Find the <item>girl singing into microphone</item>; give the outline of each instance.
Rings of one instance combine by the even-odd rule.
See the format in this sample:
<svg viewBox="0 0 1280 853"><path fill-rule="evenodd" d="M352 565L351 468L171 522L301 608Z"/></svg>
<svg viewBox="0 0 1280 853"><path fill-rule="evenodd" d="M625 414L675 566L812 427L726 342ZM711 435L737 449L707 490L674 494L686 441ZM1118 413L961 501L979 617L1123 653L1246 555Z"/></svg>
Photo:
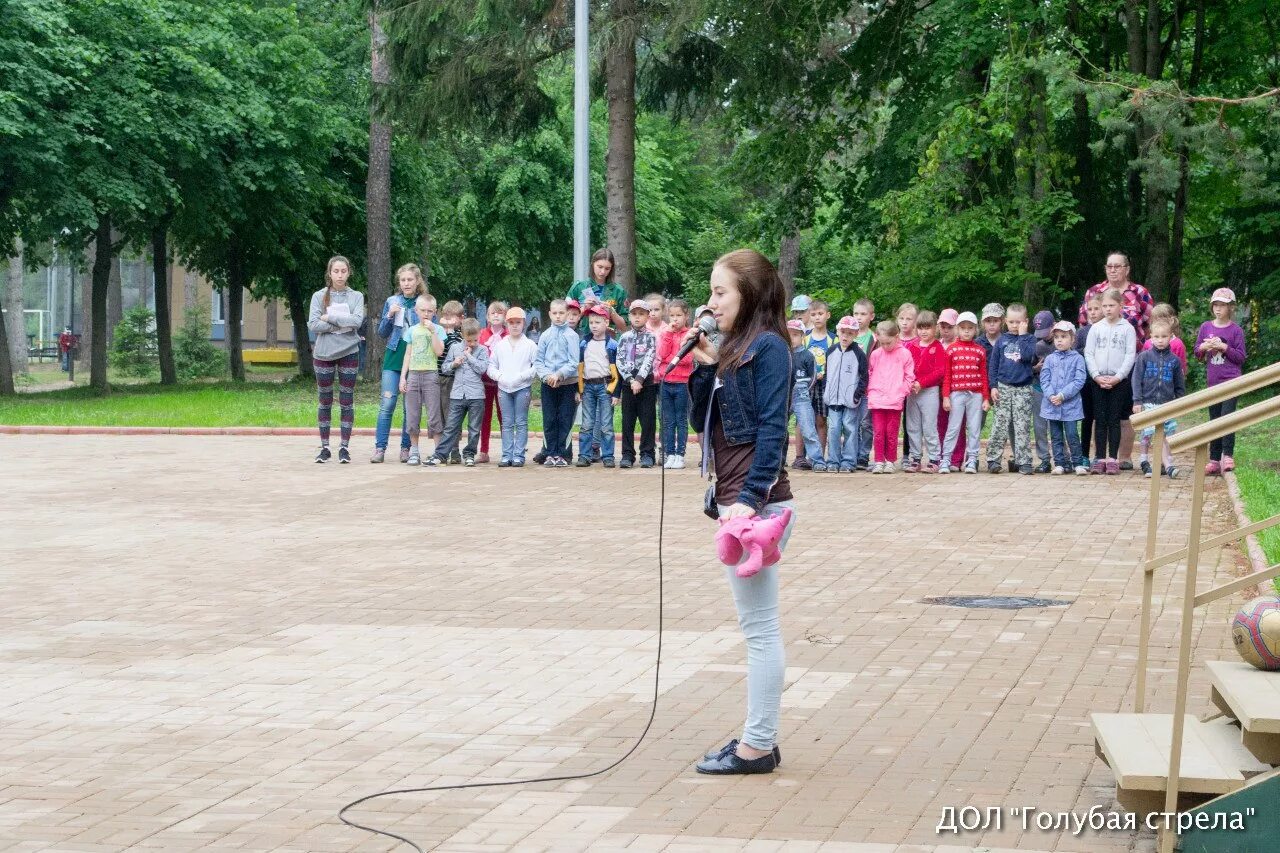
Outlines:
<svg viewBox="0 0 1280 853"><path fill-rule="evenodd" d="M704 453L703 470L714 470L715 501L721 518L779 515L790 506L793 515L778 545L784 549L794 526L794 503L784 464L793 364L784 320L785 290L773 265L759 252L743 249L722 256L712 268L710 306L723 337L718 348L701 335L693 354L698 363L715 367L696 371L690 383L693 423L702 428L711 454ZM733 567L725 567L747 648L748 676L746 723L740 740L735 738L697 764L698 772L710 774L770 773L780 764L777 733L786 661L779 623L779 566L773 566L747 578L738 577Z"/></svg>

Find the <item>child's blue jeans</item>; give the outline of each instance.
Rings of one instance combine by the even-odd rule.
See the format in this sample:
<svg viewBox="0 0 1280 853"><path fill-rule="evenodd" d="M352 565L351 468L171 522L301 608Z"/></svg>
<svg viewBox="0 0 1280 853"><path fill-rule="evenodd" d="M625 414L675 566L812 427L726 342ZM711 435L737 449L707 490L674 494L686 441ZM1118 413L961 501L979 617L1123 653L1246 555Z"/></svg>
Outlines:
<svg viewBox="0 0 1280 853"><path fill-rule="evenodd" d="M662 382L660 401L661 417L661 433L663 450L666 455L678 455L682 457L685 453L689 426L688 421L689 399L687 384L675 382Z"/></svg>
<svg viewBox="0 0 1280 853"><path fill-rule="evenodd" d="M846 470L851 470L857 467L863 450L862 439L862 422L867 409L867 402L865 397L857 407L828 406L827 437L827 466Z"/></svg>
<svg viewBox="0 0 1280 853"><path fill-rule="evenodd" d="M614 456L614 440L612 399L605 383L586 382L583 387L581 398L583 414L583 422L579 434L579 454L582 459L591 459L593 444L598 444L601 450L601 459L612 460Z"/></svg>
<svg viewBox="0 0 1280 853"><path fill-rule="evenodd" d="M1054 464L1068 470L1083 464L1083 460L1080 441L1080 420L1064 421L1046 419L1051 439Z"/></svg>
<svg viewBox="0 0 1280 853"><path fill-rule="evenodd" d="M797 429L803 441L807 459L814 464L825 464L816 426L816 415L812 401L807 394L803 396L793 392L792 408L795 416Z"/></svg>

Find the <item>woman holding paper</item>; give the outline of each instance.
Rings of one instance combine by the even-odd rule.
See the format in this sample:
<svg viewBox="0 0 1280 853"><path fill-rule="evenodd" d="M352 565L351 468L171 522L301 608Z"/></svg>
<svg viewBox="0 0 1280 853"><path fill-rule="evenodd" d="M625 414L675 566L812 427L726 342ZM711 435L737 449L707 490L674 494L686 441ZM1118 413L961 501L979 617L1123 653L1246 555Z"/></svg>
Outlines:
<svg viewBox="0 0 1280 853"><path fill-rule="evenodd" d="M311 297L308 328L316 336L312 348L314 369L319 395L318 422L321 446L315 461L321 464L330 460L329 440L335 376L339 387L341 445L338 452L338 462L345 464L350 462L349 444L354 420L354 388L359 366L359 329L364 320L364 296L347 285L351 271L350 262L343 256L334 256L328 262L325 276L326 286Z"/></svg>

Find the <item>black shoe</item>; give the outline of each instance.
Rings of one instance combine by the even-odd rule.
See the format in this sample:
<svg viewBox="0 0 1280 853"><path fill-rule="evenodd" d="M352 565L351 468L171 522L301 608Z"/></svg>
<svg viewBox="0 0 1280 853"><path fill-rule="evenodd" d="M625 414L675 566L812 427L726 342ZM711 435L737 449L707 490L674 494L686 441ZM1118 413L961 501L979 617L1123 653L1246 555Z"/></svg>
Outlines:
<svg viewBox="0 0 1280 853"><path fill-rule="evenodd" d="M604 468L608 468L611 469L615 467L614 458L605 458L602 463Z"/></svg>
<svg viewBox="0 0 1280 853"><path fill-rule="evenodd" d="M811 471L814 470L814 464L806 458L802 458L794 461L792 468L799 470L807 470Z"/></svg>
<svg viewBox="0 0 1280 853"><path fill-rule="evenodd" d="M522 459L516 460L511 463L511 467L520 468L524 467L525 463L526 462Z"/></svg>
<svg viewBox="0 0 1280 853"><path fill-rule="evenodd" d="M1152 476L1152 467L1149 461L1143 459L1140 463L1140 469L1144 476L1148 478Z"/></svg>
<svg viewBox="0 0 1280 853"><path fill-rule="evenodd" d="M640 466L642 469L646 469L654 467L654 460L652 456L641 456L640 462Z"/></svg>
<svg viewBox="0 0 1280 853"><path fill-rule="evenodd" d="M1019 466L1019 473L1026 475L1032 475L1035 473L1035 469L1029 464L1026 464Z"/></svg>
<svg viewBox="0 0 1280 853"><path fill-rule="evenodd" d="M1052 470L1052 464L1048 461L1042 461L1035 469L1035 474L1050 474Z"/></svg>
<svg viewBox="0 0 1280 853"><path fill-rule="evenodd" d="M600 462L602 459L600 452L597 450L592 453L590 457L590 462L594 463L596 462Z"/></svg>
<svg viewBox="0 0 1280 853"><path fill-rule="evenodd" d="M575 464L575 467L590 467L591 461L586 457L580 457Z"/></svg>
<svg viewBox="0 0 1280 853"><path fill-rule="evenodd" d="M1132 461L1128 460L1125 460L1119 463L1119 470L1126 471L1132 471L1134 467Z"/></svg>
<svg viewBox="0 0 1280 853"><path fill-rule="evenodd" d="M741 758L734 752L730 751L723 756L709 759L705 758L696 765L696 772L713 775L738 775L771 773L777 766L775 758L772 754L766 755L758 759L750 760Z"/></svg>
<svg viewBox="0 0 1280 853"><path fill-rule="evenodd" d="M325 463L329 461L332 455L329 448L327 446L321 448L315 459L315 463Z"/></svg>
<svg viewBox="0 0 1280 853"><path fill-rule="evenodd" d="M338 454L338 460L340 464L349 464L351 461L351 457L347 447L340 447Z"/></svg>
<svg viewBox="0 0 1280 853"><path fill-rule="evenodd" d="M502 468L507 468L513 466L513 461L506 459L504 459L499 462L497 467Z"/></svg>
<svg viewBox="0 0 1280 853"><path fill-rule="evenodd" d="M624 457L621 460L619 464L619 468L624 469L629 469L633 467L634 463L632 459Z"/></svg>
<svg viewBox="0 0 1280 853"><path fill-rule="evenodd" d="M1002 473L1002 467L1001 463L995 462L989 462L987 466L987 470L989 474L998 474Z"/></svg>
<svg viewBox="0 0 1280 853"><path fill-rule="evenodd" d="M718 750L704 755L704 760L719 759L735 751L739 741L735 737ZM772 751L773 757L775 761L775 767L780 767L781 761L779 746L775 745Z"/></svg>
<svg viewBox="0 0 1280 853"><path fill-rule="evenodd" d="M452 465L460 465L463 461L460 452L455 450L449 455L448 463Z"/></svg>
<svg viewBox="0 0 1280 853"><path fill-rule="evenodd" d="M548 457L548 453L545 451L541 451L535 455L532 460L534 465L541 465L545 462Z"/></svg>

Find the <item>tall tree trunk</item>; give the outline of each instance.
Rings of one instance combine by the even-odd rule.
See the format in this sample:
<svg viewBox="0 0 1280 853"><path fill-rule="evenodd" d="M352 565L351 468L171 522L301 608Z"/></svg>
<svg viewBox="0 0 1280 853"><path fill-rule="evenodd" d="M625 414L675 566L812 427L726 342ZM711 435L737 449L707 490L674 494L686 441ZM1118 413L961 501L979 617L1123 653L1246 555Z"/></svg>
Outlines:
<svg viewBox="0 0 1280 853"><path fill-rule="evenodd" d="M604 57L608 111L608 145L606 158L607 216L607 242L615 257L615 279L626 291L628 299L636 297L636 267L637 261L635 215L635 149L636 115L635 84L636 76L637 0L615 0L611 5L614 24L613 37L607 46Z"/></svg>
<svg viewBox="0 0 1280 853"><path fill-rule="evenodd" d="M795 278L798 271L800 248L800 235L798 229L782 238L779 254L778 270L779 276L786 290L786 295L788 302L795 294Z"/></svg>
<svg viewBox="0 0 1280 853"><path fill-rule="evenodd" d="M16 392L13 377L6 323L0 323L0 396L13 396Z"/></svg>
<svg viewBox="0 0 1280 853"><path fill-rule="evenodd" d="M108 357L107 321L108 317L108 294L114 257L110 215L104 214L100 217L95 233L94 256L91 279L91 303L90 310L91 324L86 328L91 330L90 385L99 395L107 395L110 390L107 377Z"/></svg>
<svg viewBox="0 0 1280 853"><path fill-rule="evenodd" d="M1072 190L1076 200L1076 208L1083 219L1074 227L1075 237L1064 245L1066 275L1069 292L1075 294L1082 293L1086 284L1092 283L1091 274L1095 271L1103 249L1100 245L1100 229L1101 207L1093 154L1090 144L1093 127L1087 93L1082 89L1073 94L1072 106L1073 118L1071 149L1074 159L1075 182ZM1068 24L1072 33L1083 41L1089 35L1079 7L1079 0L1072 0L1068 9ZM1073 316L1078 304L1072 298L1066 306L1071 311L1065 316ZM1089 72L1088 63L1082 60L1078 71L1083 77Z"/></svg>
<svg viewBox="0 0 1280 853"><path fill-rule="evenodd" d="M162 385L173 385L177 383L172 341L172 323L170 299L171 287L167 248L167 217L152 230L152 253L154 288L155 316L159 365Z"/></svg>
<svg viewBox="0 0 1280 853"><path fill-rule="evenodd" d="M1189 147L1184 141L1179 146L1179 182L1174 198L1173 220L1169 261L1168 300L1175 309L1179 308L1184 258L1185 220L1189 189ZM1205 33L1205 0L1197 0L1193 54L1190 72L1186 85L1187 91L1194 94L1198 86L1203 57L1203 45ZM1184 113L1184 126L1189 126L1191 122L1190 110Z"/></svg>
<svg viewBox="0 0 1280 853"><path fill-rule="evenodd" d="M377 317L390 293L391 274L390 237L390 168L392 127L381 118L380 94L391 78L385 52L386 37L379 22L376 0L369 16L369 24L371 31L371 70L373 89L370 106L370 120L367 181L366 185L367 247L367 283L366 316ZM380 376L382 357L385 344L378 335L368 335L364 376L372 381Z"/></svg>
<svg viewBox="0 0 1280 853"><path fill-rule="evenodd" d="M266 300L265 307L265 345L269 348L275 348L279 346L278 329L278 301L275 299Z"/></svg>
<svg viewBox="0 0 1280 853"><path fill-rule="evenodd" d="M1023 303L1033 311L1044 307L1043 286L1043 273L1046 250L1045 224L1038 219L1038 210L1047 193L1048 145L1048 125L1045 105L1047 94L1043 75L1038 72L1030 72L1024 79L1024 88L1028 96L1023 117L1019 122L1018 135L1029 156L1022 168L1021 184L1026 206L1025 214L1031 221L1024 249L1024 272Z"/></svg>
<svg viewBox="0 0 1280 853"><path fill-rule="evenodd" d="M4 296L5 324L7 335L7 345L10 356L10 369L17 373L28 373L28 345L26 333L23 292L24 274L24 247L21 239L15 239L9 259Z"/></svg>
<svg viewBox="0 0 1280 853"><path fill-rule="evenodd" d="M227 289L228 307L225 326L230 368L232 379L239 382L245 381L245 371L243 359L243 313L244 293L248 286L243 249L238 238L233 235L228 244L228 285Z"/></svg>
<svg viewBox="0 0 1280 853"><path fill-rule="evenodd" d="M287 306L294 332L295 345L298 361L298 372L300 377L313 377L314 373L308 325L309 302L300 273L295 269L285 269L282 278Z"/></svg>
<svg viewBox="0 0 1280 853"><path fill-rule="evenodd" d="M79 302L79 329L72 329L80 335L77 352L82 369L87 369L92 359L93 327L93 281L92 270L96 264L97 250L96 229L95 238L86 245L87 274L81 276Z"/></svg>
<svg viewBox="0 0 1280 853"><path fill-rule="evenodd" d="M106 339L109 350L114 339L114 332L116 328L123 320L122 279L121 259L113 252L111 261L107 300L107 314ZM120 234L114 230L112 236L112 247L120 244Z"/></svg>

